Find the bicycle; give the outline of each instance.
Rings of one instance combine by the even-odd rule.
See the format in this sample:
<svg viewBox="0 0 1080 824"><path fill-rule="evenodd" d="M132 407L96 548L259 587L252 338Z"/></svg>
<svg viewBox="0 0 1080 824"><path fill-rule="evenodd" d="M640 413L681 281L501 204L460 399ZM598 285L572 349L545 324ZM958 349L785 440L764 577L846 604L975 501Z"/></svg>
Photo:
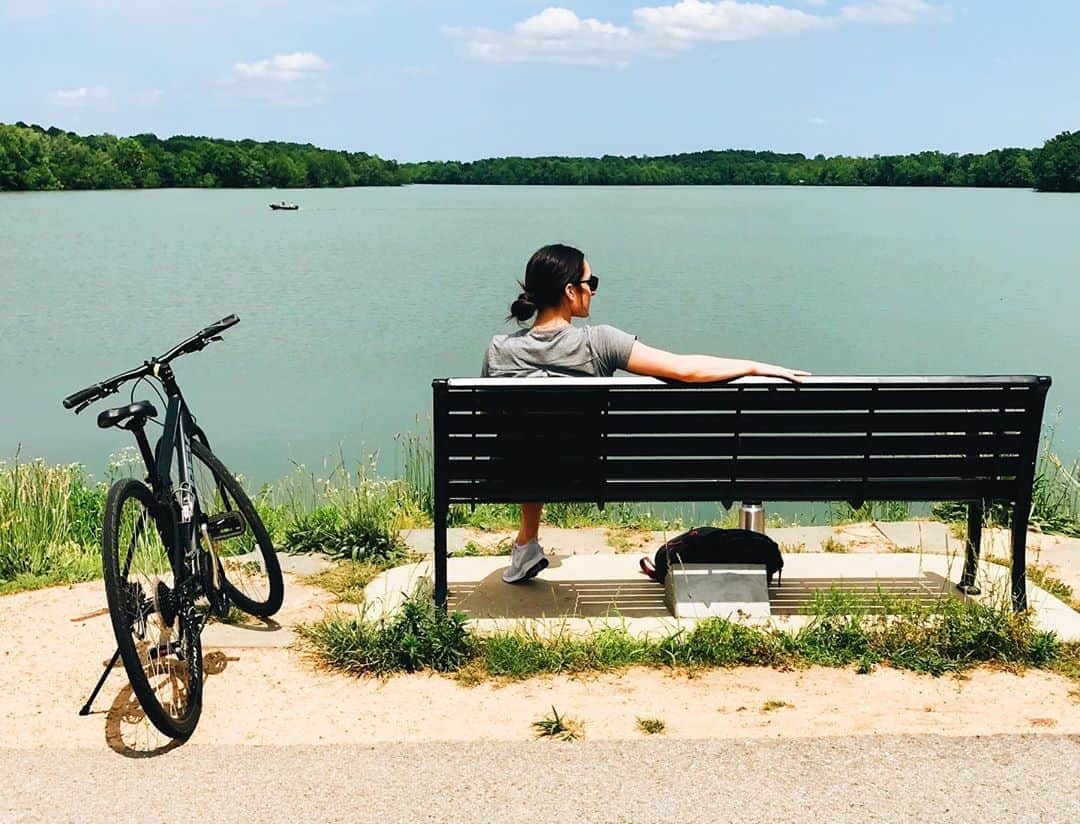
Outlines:
<svg viewBox="0 0 1080 824"><path fill-rule="evenodd" d="M129 477L116 481L108 491L103 522L102 550L104 583L117 649L79 715L86 715L118 658L122 659L133 692L151 723L168 737L185 740L193 733L202 710L203 665L201 635L210 616L227 617L233 605L258 618L268 618L280 609L284 593L281 569L270 538L256 510L240 484L211 451L209 441L188 406L170 364L180 356L202 350L240 320L232 314L142 365L64 398L63 406L80 414L87 406L119 391L124 384L133 381L129 405L102 411L96 421L101 429L116 427L133 433L148 474L144 481ZM164 391L165 423L154 420L159 413L151 401L134 401L135 391L145 380L156 392L155 379ZM149 421L162 426L162 433L152 450L145 427Z"/></svg>

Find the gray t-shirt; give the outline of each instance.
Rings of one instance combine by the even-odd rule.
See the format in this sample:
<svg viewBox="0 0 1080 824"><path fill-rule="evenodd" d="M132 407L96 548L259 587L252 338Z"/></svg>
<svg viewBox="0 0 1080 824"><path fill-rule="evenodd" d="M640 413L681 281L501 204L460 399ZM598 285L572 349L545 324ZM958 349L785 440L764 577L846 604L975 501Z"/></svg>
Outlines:
<svg viewBox="0 0 1080 824"><path fill-rule="evenodd" d="M481 377L609 377L618 369L626 369L636 336L608 325L588 326L569 326L545 330L523 329L511 334L494 336L485 356L481 373Z"/></svg>

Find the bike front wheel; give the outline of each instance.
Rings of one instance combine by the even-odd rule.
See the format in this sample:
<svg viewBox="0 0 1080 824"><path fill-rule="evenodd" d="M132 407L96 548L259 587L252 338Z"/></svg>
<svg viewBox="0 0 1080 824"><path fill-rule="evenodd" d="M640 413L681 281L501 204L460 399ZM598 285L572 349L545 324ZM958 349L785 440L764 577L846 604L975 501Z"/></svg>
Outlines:
<svg viewBox="0 0 1080 824"><path fill-rule="evenodd" d="M279 562L270 537L255 507L241 485L204 443L192 440L191 444L194 480L200 515L197 521L197 538L208 552L211 546L218 556L224 576L222 587L234 604L247 613L266 619L280 610L283 599L283 580Z"/></svg>
<svg viewBox="0 0 1080 824"><path fill-rule="evenodd" d="M181 740L189 738L199 719L202 703L203 665L200 635L201 623L190 598L182 596L185 575L174 567L176 532L172 514L161 507L145 484L132 478L116 481L107 494L103 534L103 576L111 619L118 646L133 692L150 722L165 735Z"/></svg>

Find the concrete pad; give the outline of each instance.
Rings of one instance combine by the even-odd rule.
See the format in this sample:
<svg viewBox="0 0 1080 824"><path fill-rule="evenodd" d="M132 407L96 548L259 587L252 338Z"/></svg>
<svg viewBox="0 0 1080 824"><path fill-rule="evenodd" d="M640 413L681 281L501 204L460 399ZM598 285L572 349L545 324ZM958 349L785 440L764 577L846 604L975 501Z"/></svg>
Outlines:
<svg viewBox="0 0 1080 824"><path fill-rule="evenodd" d="M430 528L403 530L399 535L413 553L431 555L434 551L434 530ZM472 530L464 528L448 528L447 533L447 546L449 554L453 554L462 551L470 539Z"/></svg>
<svg viewBox="0 0 1080 824"><path fill-rule="evenodd" d="M754 564L679 564L670 568L665 579L665 604L676 618L722 617L734 620L740 617L766 618L771 615L766 567Z"/></svg>
<svg viewBox="0 0 1080 824"><path fill-rule="evenodd" d="M875 522L878 530L897 548L908 548L929 552L963 551L963 542L951 536L948 524L934 521L916 521L888 522L881 521Z"/></svg>
<svg viewBox="0 0 1080 824"><path fill-rule="evenodd" d="M542 530L540 539L546 553L564 556L610 554L615 553L615 548L609 544L609 529L604 527L558 528L545 526Z"/></svg>
<svg viewBox="0 0 1080 824"><path fill-rule="evenodd" d="M602 626L619 626L638 636L662 636L681 628L692 627L697 619L673 617L664 601L664 588L639 574L635 556L617 554L552 557L552 565L534 580L513 586L503 583L500 576L508 561L505 557L449 558L450 609L466 612L475 631L488 632L526 629L538 633L591 632ZM785 629L797 629L809 620L804 610L816 591L841 590L874 596L879 589L901 597L915 597L929 601L942 598L968 598L955 589L963 564L963 554L889 553L869 554L787 553L781 585L769 587L772 618L748 617L739 620L749 624L767 623ZM367 588L364 614L371 619L392 612L420 585L430 587L432 567L429 561L396 568L377 577ZM1056 632L1063 640L1080 640L1080 614L1028 580L1028 595L1037 627ZM981 562L975 579L983 591L976 599L985 603L1008 604L1009 570L997 564Z"/></svg>
<svg viewBox="0 0 1080 824"><path fill-rule="evenodd" d="M795 551L816 551L827 539L835 537L835 530L832 526L822 525L820 526L810 526L766 528L766 534L778 543L781 547L782 552Z"/></svg>
<svg viewBox="0 0 1080 824"><path fill-rule="evenodd" d="M309 553L289 554L280 551L277 555L282 572L303 576L314 575L334 566L336 562L324 554L318 553ZM245 555L236 560L242 560Z"/></svg>

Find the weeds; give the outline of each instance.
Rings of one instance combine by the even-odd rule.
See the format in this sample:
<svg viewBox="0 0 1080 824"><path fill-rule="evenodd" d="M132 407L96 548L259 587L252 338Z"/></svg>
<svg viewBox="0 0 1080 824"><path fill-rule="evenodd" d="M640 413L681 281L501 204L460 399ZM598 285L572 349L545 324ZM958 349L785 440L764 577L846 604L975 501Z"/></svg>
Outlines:
<svg viewBox="0 0 1080 824"><path fill-rule="evenodd" d="M363 604L365 587L380 573L391 566L390 562L356 561L349 559L340 562L334 566L323 571L307 577L305 582L334 594L341 603Z"/></svg>
<svg viewBox="0 0 1080 824"><path fill-rule="evenodd" d="M837 525L867 521L881 521L885 522L907 520L910 516L910 506L908 502L900 501L866 501L857 508L852 507L850 503L829 504L828 515L831 524Z"/></svg>
<svg viewBox="0 0 1080 824"><path fill-rule="evenodd" d="M1053 575L1049 564L1043 563L1027 563L1025 573L1034 583L1045 591L1053 595L1076 610L1080 611L1080 600L1074 599L1074 592L1071 586ZM994 555L987 555L984 560L1007 568L1011 567L1011 559Z"/></svg>
<svg viewBox="0 0 1080 824"><path fill-rule="evenodd" d="M616 671L632 666L697 668L748 665L783 667L810 665L853 666L866 673L879 664L935 675L962 671L979 663L992 662L1008 666L1051 668L1080 675L1080 655L1074 646L1061 644L1052 633L1036 630L1029 614L946 597L929 607L913 601L893 599L882 593L867 601L840 590L818 595L809 624L795 632L746 626L719 618L699 621L692 631L680 630L657 640L633 637L624 627L604 627L588 637L559 632L549 638L524 630L479 636L469 634L463 614L446 615L434 609L429 597L417 595L407 601L398 616L374 622L335 615L299 630L309 649L327 665L350 672L383 675L426 668L444 671L466 670L471 684L488 677L522 679L537 675Z"/></svg>
<svg viewBox="0 0 1080 824"><path fill-rule="evenodd" d="M323 480L309 473L311 490L310 506L305 506L303 495L296 494L296 486L286 486L288 519L281 548L287 552L321 552L332 557L360 560L390 561L401 557L405 549L399 535L401 529L413 525L421 514L412 488L406 482L378 478L375 471L377 456L373 455L352 474L345 467L344 460Z"/></svg>
<svg viewBox="0 0 1080 824"><path fill-rule="evenodd" d="M1032 506L1028 527L1043 532L1080 537L1080 456L1068 468L1052 450L1054 427L1050 425L1037 461L1032 496ZM944 502L932 506L931 510L934 516L949 522L961 522L967 519L967 505L962 503ZM1008 527L1011 523L1011 508L1005 504L996 502L985 508L984 515L985 523L993 526Z"/></svg>
<svg viewBox="0 0 1080 824"><path fill-rule="evenodd" d="M466 542L462 549L454 553L454 557L504 556L511 555L513 550L513 539L505 539L493 545L483 545L471 540Z"/></svg>
<svg viewBox="0 0 1080 824"><path fill-rule="evenodd" d="M666 722L659 718L646 718L638 717L636 720L636 728L644 734L651 735L662 734L666 728Z"/></svg>
<svg viewBox="0 0 1080 824"><path fill-rule="evenodd" d="M32 588L56 583L88 580L101 574L100 549L100 531L105 495L105 485L93 485L80 465L48 467L41 460L22 464L17 454L11 465L0 461L0 592Z"/></svg>
<svg viewBox="0 0 1080 824"><path fill-rule="evenodd" d="M851 550L847 545L830 536L823 541L821 545L821 551L828 553L847 553Z"/></svg>
<svg viewBox="0 0 1080 824"><path fill-rule="evenodd" d="M447 614L436 609L430 597L419 594L406 600L398 614L375 621L347 618L339 613L313 624L297 627L298 635L326 665L350 673L383 676L396 672L411 672L428 669L444 672L458 670L474 653L475 642L465 629L465 616L460 613Z"/></svg>
<svg viewBox="0 0 1080 824"><path fill-rule="evenodd" d="M832 591L817 596L812 606L813 613L810 623L792 638L798 655L808 662L833 666L854 664L864 673L878 663L886 662L896 667L934 675L961 671L979 662L994 662L1006 665L1044 667L1056 659L1061 649L1055 635L1035 629L1030 613L1014 613L1007 607L996 608L973 602L944 597L930 607L917 601L895 598L879 593L874 600L881 611L869 612L867 603L847 593Z"/></svg>
<svg viewBox="0 0 1080 824"><path fill-rule="evenodd" d="M535 729L537 738L550 738L565 741L572 741L584 738L584 722L563 716L562 717L552 705L551 714L531 723L531 726Z"/></svg>

